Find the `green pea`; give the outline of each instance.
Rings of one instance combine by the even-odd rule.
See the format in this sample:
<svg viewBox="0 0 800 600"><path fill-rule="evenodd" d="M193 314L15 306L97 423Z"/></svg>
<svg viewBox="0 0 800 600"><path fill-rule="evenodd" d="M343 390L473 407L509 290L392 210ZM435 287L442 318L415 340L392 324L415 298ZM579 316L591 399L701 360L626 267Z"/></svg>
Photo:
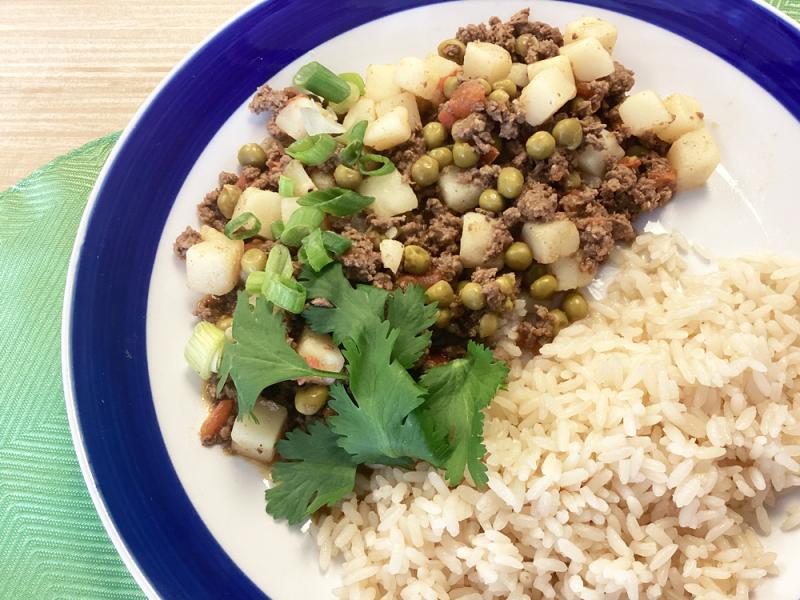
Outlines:
<svg viewBox="0 0 800 600"><path fill-rule="evenodd" d="M455 76L449 76L444 80L443 85L443 93L445 97L449 99L453 94L460 84L459 79Z"/></svg>
<svg viewBox="0 0 800 600"><path fill-rule="evenodd" d="M504 210L504 200L497 190L489 188L484 190L479 197L479 207L490 212L499 213Z"/></svg>
<svg viewBox="0 0 800 600"><path fill-rule="evenodd" d="M582 143L583 137L583 133L580 121L575 117L559 120L552 129L552 134L558 145L573 150L577 148Z"/></svg>
<svg viewBox="0 0 800 600"><path fill-rule="evenodd" d="M455 298L453 289L447 281L441 280L428 287L425 294L429 302L436 302L440 308L446 308L451 305Z"/></svg>
<svg viewBox="0 0 800 600"><path fill-rule="evenodd" d="M242 192L242 190L237 186L233 184L225 184L219 192L217 199L217 205L219 210L227 219L231 218Z"/></svg>
<svg viewBox="0 0 800 600"><path fill-rule="evenodd" d="M339 164L334 171L334 179L338 187L349 189L355 189L359 187L363 180L363 177L360 172L345 165Z"/></svg>
<svg viewBox="0 0 800 600"><path fill-rule="evenodd" d="M267 255L263 250L256 248L251 248L243 253L240 263L241 265L241 269L246 276L255 271L263 271L266 265L267 259Z"/></svg>
<svg viewBox="0 0 800 600"><path fill-rule="evenodd" d="M557 309L550 311L554 318L554 328L556 334L561 330L569 325L569 320L566 314L561 310Z"/></svg>
<svg viewBox="0 0 800 600"><path fill-rule="evenodd" d="M570 171L567 177L565 184L567 189L574 189L579 188L582 184L582 179L581 174L577 171Z"/></svg>
<svg viewBox="0 0 800 600"><path fill-rule="evenodd" d="M516 276L512 273L507 273L497 278L495 282L502 293L507 296L511 296L514 292L516 287Z"/></svg>
<svg viewBox="0 0 800 600"><path fill-rule="evenodd" d="M588 304L583 295L578 292L571 292L566 295L562 302L561 307L571 323L572 322L585 318L588 314Z"/></svg>
<svg viewBox="0 0 800 600"><path fill-rule="evenodd" d="M423 128L423 138L428 148L436 148L442 146L445 142L447 138L447 130L439 121L433 121L426 124Z"/></svg>
<svg viewBox="0 0 800 600"><path fill-rule="evenodd" d="M500 89L496 89L489 94L488 99L502 105L506 105L510 101L510 97L508 93Z"/></svg>
<svg viewBox="0 0 800 600"><path fill-rule="evenodd" d="M439 177L439 164L436 160L426 155L421 157L412 165L411 172L411 177L414 182L423 187L431 185L437 181Z"/></svg>
<svg viewBox="0 0 800 600"><path fill-rule="evenodd" d="M515 43L515 49L517 54L521 57L526 58L527 56L530 45L533 38L532 34L528 33L524 33L516 38Z"/></svg>
<svg viewBox="0 0 800 600"><path fill-rule="evenodd" d="M405 272L416 275L424 274L430 268L431 260L430 254L423 248L417 245L408 245L404 247L403 260L403 268Z"/></svg>
<svg viewBox="0 0 800 600"><path fill-rule="evenodd" d="M295 393L295 408L300 413L308 416L313 415L321 409L327 401L329 396L328 386L322 385L312 385L308 386L301 386Z"/></svg>
<svg viewBox="0 0 800 600"><path fill-rule="evenodd" d="M552 275L547 274L540 277L530 284L530 293L533 298L539 300L547 300L556 292L558 285L557 279Z"/></svg>
<svg viewBox="0 0 800 600"><path fill-rule="evenodd" d="M538 131L528 138L526 145L526 151L529 157L538 160L544 160L552 156L556 146L556 141L552 134L546 131Z"/></svg>
<svg viewBox="0 0 800 600"><path fill-rule="evenodd" d="M478 330L479 337L484 338L491 336L497 331L499 323L498 317L493 313L486 313L479 319Z"/></svg>
<svg viewBox="0 0 800 600"><path fill-rule="evenodd" d="M470 310L480 310L486 306L486 298L479 284L474 282L468 282L460 289L459 296L463 305Z"/></svg>
<svg viewBox="0 0 800 600"><path fill-rule="evenodd" d="M436 316L435 327L442 329L446 327L450 324L452 316L452 312L446 308L441 308L437 310Z"/></svg>
<svg viewBox="0 0 800 600"><path fill-rule="evenodd" d="M499 173L497 181L497 188L499 193L506 198L512 199L518 197L522 192L524 185L524 177L519 169L512 167L504 167Z"/></svg>
<svg viewBox="0 0 800 600"><path fill-rule="evenodd" d="M538 263L534 263L526 272L523 278L523 282L526 286L530 286L535 280L547 274L547 271L545 266Z"/></svg>
<svg viewBox="0 0 800 600"><path fill-rule="evenodd" d="M469 144L462 142L458 142L453 145L452 153L453 155L453 161L456 166L463 168L467 168L475 166L479 159L477 151Z"/></svg>
<svg viewBox="0 0 800 600"><path fill-rule="evenodd" d="M429 151L428 154L431 157L439 164L440 168L443 168L452 164L453 162L453 155L451 149L447 147L443 146L442 147L434 148Z"/></svg>
<svg viewBox="0 0 800 600"><path fill-rule="evenodd" d="M504 91L508 94L509 98L515 98L518 92L518 89L515 83L509 79L505 79L497 81L493 84L493 90L500 90Z"/></svg>
<svg viewBox="0 0 800 600"><path fill-rule="evenodd" d="M493 89L491 84L486 79L482 78L480 78L476 79L476 81L481 84L484 90L486 95L488 95L491 93Z"/></svg>
<svg viewBox="0 0 800 600"><path fill-rule="evenodd" d="M262 168L266 165L267 155L263 148L258 143L249 143L242 146L241 147L238 152L238 161L243 166L253 166Z"/></svg>
<svg viewBox="0 0 800 600"><path fill-rule="evenodd" d="M464 56L466 48L463 42L457 39L447 39L439 44L438 49L438 54L443 57L453 61L459 64L463 63Z"/></svg>
<svg viewBox="0 0 800 600"><path fill-rule="evenodd" d="M507 267L515 271L524 271L533 263L533 255L529 246L523 242L513 242L506 250L504 254L504 262Z"/></svg>
<svg viewBox="0 0 800 600"><path fill-rule="evenodd" d="M462 137L459 132L460 132L461 128L460 126L463 120L464 119L460 119L453 122L450 133L453 138L454 142L462 142L466 141L466 138Z"/></svg>

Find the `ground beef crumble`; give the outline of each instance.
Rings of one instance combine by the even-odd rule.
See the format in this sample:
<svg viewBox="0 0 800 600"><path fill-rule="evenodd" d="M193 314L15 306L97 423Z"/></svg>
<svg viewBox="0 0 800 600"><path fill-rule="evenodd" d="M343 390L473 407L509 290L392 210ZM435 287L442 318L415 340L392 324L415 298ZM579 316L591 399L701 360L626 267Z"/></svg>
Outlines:
<svg viewBox="0 0 800 600"><path fill-rule="evenodd" d="M176 239L173 245L173 252L181 259L185 259L187 250L194 245L198 243L202 240L200 233L195 230L191 227L187 227Z"/></svg>
<svg viewBox="0 0 800 600"><path fill-rule="evenodd" d="M235 307L237 298L237 291L233 290L227 294L221 296L207 295L203 296L197 303L192 313L202 320L214 322L225 316L231 316Z"/></svg>

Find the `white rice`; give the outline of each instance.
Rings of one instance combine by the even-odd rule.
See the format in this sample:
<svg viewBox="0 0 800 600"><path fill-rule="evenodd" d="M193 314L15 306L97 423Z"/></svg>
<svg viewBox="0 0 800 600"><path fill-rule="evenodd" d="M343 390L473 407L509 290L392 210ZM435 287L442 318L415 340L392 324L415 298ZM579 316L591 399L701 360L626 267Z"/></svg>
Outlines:
<svg viewBox="0 0 800 600"><path fill-rule="evenodd" d="M562 598L568 600L722 598L746 599L762 578L777 572L774 553L765 551L752 526L767 534L772 529L765 508L773 503L776 493L800 482L800 404L792 401L800 392L800 262L768 256L718 262L702 275L688 273L681 249L687 244L671 235L642 235L630 250L617 250L612 260L619 271L604 300L592 304L591 317L564 330L531 361L521 355L513 342L516 332L512 323L503 328L509 339L499 350L510 362L512 378L486 412L485 437L490 486L477 491L468 482L450 490L438 472L421 463L413 472L383 467L358 480L356 493L316 522L322 568L337 559L344 562L344 580L338 598L465 600ZM791 507L782 528L800 527L800 507Z"/></svg>

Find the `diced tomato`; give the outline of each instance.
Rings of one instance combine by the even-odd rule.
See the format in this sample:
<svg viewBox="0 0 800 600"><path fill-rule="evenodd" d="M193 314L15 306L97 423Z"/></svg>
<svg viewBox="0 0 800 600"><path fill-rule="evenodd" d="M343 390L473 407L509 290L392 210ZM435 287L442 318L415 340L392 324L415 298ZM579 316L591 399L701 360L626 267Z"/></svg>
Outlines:
<svg viewBox="0 0 800 600"><path fill-rule="evenodd" d="M233 411L234 405L234 400L225 398L219 401L213 408L201 426L200 433L201 440L206 443L213 442L221 430L226 424Z"/></svg>
<svg viewBox="0 0 800 600"><path fill-rule="evenodd" d="M486 95L485 90L479 82L475 81L466 81L457 88L451 98L443 104L438 114L438 119L446 128L450 129L455 121L464 118L474 111L477 106L484 103Z"/></svg>
<svg viewBox="0 0 800 600"><path fill-rule="evenodd" d="M489 150L481 156L481 164L485 165L493 163L500 154L499 150L493 146Z"/></svg>
<svg viewBox="0 0 800 600"><path fill-rule="evenodd" d="M619 160L622 165L634 170L638 169L641 165L641 161L638 157L632 156L626 156Z"/></svg>

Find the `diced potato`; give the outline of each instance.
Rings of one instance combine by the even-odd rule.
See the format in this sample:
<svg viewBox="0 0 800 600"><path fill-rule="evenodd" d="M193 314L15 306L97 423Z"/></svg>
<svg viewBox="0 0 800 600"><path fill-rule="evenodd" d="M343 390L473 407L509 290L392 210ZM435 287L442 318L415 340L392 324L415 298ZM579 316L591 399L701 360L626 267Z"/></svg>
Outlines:
<svg viewBox="0 0 800 600"><path fill-rule="evenodd" d="M431 93L430 97L422 97L436 104L440 103L444 98L440 85L439 85L442 80L457 73L460 67L457 63L440 56L432 53L425 58L425 62L432 85L427 88Z"/></svg>
<svg viewBox="0 0 800 600"><path fill-rule="evenodd" d="M193 291L204 294L223 295L234 289L239 281L240 262L244 251L244 242L240 240L231 240L221 233L205 225L200 231L203 241L190 247L186 254L186 270L188 287Z"/></svg>
<svg viewBox="0 0 800 600"><path fill-rule="evenodd" d="M614 65L610 54L595 37L587 37L561 47L559 53L566 56L570 59L575 79L579 81L590 81L607 76L614 71Z"/></svg>
<svg viewBox="0 0 800 600"><path fill-rule="evenodd" d="M410 123L408 110L403 106L396 106L384 115L379 117L373 122L368 125L364 138L364 144L380 151L387 149L400 144L410 139L412 132Z"/></svg>
<svg viewBox="0 0 800 600"><path fill-rule="evenodd" d="M427 64L424 60L416 57L407 57L400 60L394 75L394 82L403 90L417 96L428 99L433 96L435 91L431 86L436 86L430 75Z"/></svg>
<svg viewBox="0 0 800 600"><path fill-rule="evenodd" d="M461 170L453 166L444 168L441 173L438 182L439 191L442 199L449 208L457 212L466 212L478 206L479 197L483 189L480 185L461 181L459 177Z"/></svg>
<svg viewBox="0 0 800 600"><path fill-rule="evenodd" d="M464 76L472 79L483 78L492 83L507 78L511 69L512 61L511 56L508 51L496 44L475 41L467 43L463 64Z"/></svg>
<svg viewBox="0 0 800 600"><path fill-rule="evenodd" d="M276 192L266 190L262 190L254 187L248 187L242 193L232 214L232 219L243 213L248 212L252 213L260 221L261 225L258 235L267 239L273 239L271 229L271 225L275 222L281 220L281 196Z"/></svg>
<svg viewBox="0 0 800 600"><path fill-rule="evenodd" d="M320 105L306 96L297 96L288 102L284 108L279 111L275 118L275 124L284 132L295 140L309 136L306 130L306 118L304 114L304 109L311 109L317 112L329 119L333 115L327 111Z"/></svg>
<svg viewBox="0 0 800 600"><path fill-rule="evenodd" d="M318 169L313 171L310 176L316 188L320 190L336 187L335 179L332 175L321 170Z"/></svg>
<svg viewBox="0 0 800 600"><path fill-rule="evenodd" d="M526 66L527 70L528 80L531 81L540 73L545 70L554 67L559 69L564 74L565 78L574 83L574 75L569 57L561 55L534 62Z"/></svg>
<svg viewBox="0 0 800 600"><path fill-rule="evenodd" d="M576 86L570 74L569 79L559 67L551 67L537 74L521 92L520 101L525 110L526 120L530 125L537 126L546 121L570 100L576 96Z"/></svg>
<svg viewBox="0 0 800 600"><path fill-rule="evenodd" d="M281 219L284 224L288 222L289 217L299 208L298 199L297 197L282 197L281 202Z"/></svg>
<svg viewBox="0 0 800 600"><path fill-rule="evenodd" d="M719 148L707 129L705 128L685 133L673 143L667 155L670 162L677 174L677 190L684 190L700 186L704 184L716 168L720 162L720 155Z"/></svg>
<svg viewBox="0 0 800 600"><path fill-rule="evenodd" d="M399 94L402 90L395 82L395 76L398 65L376 64L372 64L367 67L365 81L365 91L364 96L373 100L376 102L383 99Z"/></svg>
<svg viewBox="0 0 800 600"><path fill-rule="evenodd" d="M593 279L593 274L582 271L576 258L572 256L567 256L556 261L549 266L551 272L556 278L558 282L557 290L561 291L575 289L589 285Z"/></svg>
<svg viewBox="0 0 800 600"><path fill-rule="evenodd" d="M293 159L285 167L282 174L292 180L294 185L294 195L301 196L316 189L316 186L305 170L302 164L298 160Z"/></svg>
<svg viewBox="0 0 800 600"><path fill-rule="evenodd" d="M310 367L324 371L336 373L340 372L344 366L344 357L330 335L326 334L319 334L314 332L310 329L306 327L301 335L297 348L297 352L305 361Z"/></svg>
<svg viewBox="0 0 800 600"><path fill-rule="evenodd" d="M494 242L494 228L488 218L484 214L473 212L467 212L462 218L462 231L460 243L460 258L465 268L473 268L482 265L486 261L488 251Z"/></svg>
<svg viewBox="0 0 800 600"><path fill-rule="evenodd" d="M605 173L609 159L620 160L626 153L618 143L615 136L609 131L604 129L600 134L604 145L604 149L598 149L591 145L587 144L584 147L576 156L576 164L584 173L598 177L602 177Z"/></svg>
<svg viewBox="0 0 800 600"><path fill-rule="evenodd" d="M231 449L236 453L267 464L273 460L276 444L281 438L285 429L288 416L287 408L270 400L256 402L252 412L255 419L249 415L245 415L235 421L231 431Z"/></svg>
<svg viewBox="0 0 800 600"><path fill-rule="evenodd" d="M385 175L366 177L358 190L362 195L375 197L375 201L367 209L380 217L389 217L405 213L418 208L418 200L413 190L409 184L403 182L401 173L396 170Z"/></svg>
<svg viewBox="0 0 800 600"><path fill-rule="evenodd" d="M360 89L353 82L347 81L350 88L350 94L344 101L337 103L330 102L328 106L335 114L340 115L346 114L359 99L360 99L361 95Z"/></svg>
<svg viewBox="0 0 800 600"><path fill-rule="evenodd" d="M528 70L528 65L521 63L512 63L512 65L508 77L518 88L523 88L529 83Z"/></svg>
<svg viewBox="0 0 800 600"><path fill-rule="evenodd" d="M346 131L348 130L359 121L365 120L371 123L377 118L375 106L375 101L369 98L362 97L348 112L344 119L342 124Z"/></svg>
<svg viewBox="0 0 800 600"><path fill-rule="evenodd" d="M577 251L580 243L579 234L577 228L572 221L564 219L546 223L524 223L521 235L522 239L531 249L535 260L542 264L552 264L560 258L571 255Z"/></svg>
<svg viewBox="0 0 800 600"><path fill-rule="evenodd" d="M421 128L422 124L415 96L409 92L404 92L395 96L381 100L376 105L376 111L378 118L382 117L398 106L404 107L408 113L409 124L413 130Z"/></svg>
<svg viewBox="0 0 800 600"><path fill-rule="evenodd" d="M665 107L673 117L672 122L665 126L659 128L655 131L658 137L667 142L672 143L686 133L700 129L704 126L702 108L699 102L693 97L681 94L672 94L662 101Z"/></svg>
<svg viewBox="0 0 800 600"><path fill-rule="evenodd" d="M630 130L633 135L639 135L645 132L662 128L670 124L673 118L656 93L651 90L645 90L630 96L619 105L619 114L622 121Z"/></svg>
<svg viewBox="0 0 800 600"><path fill-rule="evenodd" d="M384 267L390 270L394 273L398 272L403 256L404 246L400 241L389 239L385 239L380 242L380 249L381 259Z"/></svg>
<svg viewBox="0 0 800 600"><path fill-rule="evenodd" d="M597 17L583 17L565 25L563 36L565 44L589 37L597 38L608 53L612 53L615 44L617 40L617 30L615 26L609 22Z"/></svg>

